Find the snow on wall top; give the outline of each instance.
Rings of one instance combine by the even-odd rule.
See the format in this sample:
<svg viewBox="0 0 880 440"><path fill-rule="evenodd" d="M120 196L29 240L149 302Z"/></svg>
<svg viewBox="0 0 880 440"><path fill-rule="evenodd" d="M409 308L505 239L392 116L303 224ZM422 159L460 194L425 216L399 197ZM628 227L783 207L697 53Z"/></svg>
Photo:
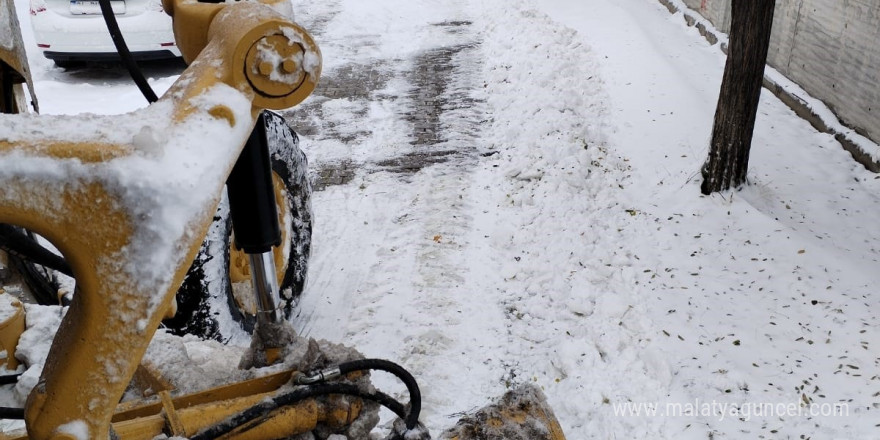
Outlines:
<svg viewBox="0 0 880 440"><path fill-rule="evenodd" d="M843 2L832 0L778 0L776 5L768 64L801 86L805 91L826 103L844 123L876 142L880 141L880 119L878 106L880 91L876 86L880 69L880 47L876 43L880 38L880 3L876 0L855 0ZM723 32L730 32L730 0L683 0L686 5L704 16Z"/></svg>

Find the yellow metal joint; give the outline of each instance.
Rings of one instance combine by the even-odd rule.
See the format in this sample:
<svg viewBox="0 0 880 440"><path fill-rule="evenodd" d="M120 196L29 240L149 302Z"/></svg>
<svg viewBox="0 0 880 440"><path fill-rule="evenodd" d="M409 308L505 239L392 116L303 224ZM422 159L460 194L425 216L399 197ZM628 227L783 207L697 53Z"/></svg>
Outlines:
<svg viewBox="0 0 880 440"><path fill-rule="evenodd" d="M159 396L162 403L163 413L165 417L167 430L171 433L172 436L182 437L186 437L186 431L180 417L175 408L170 394L167 390L159 391Z"/></svg>
<svg viewBox="0 0 880 440"><path fill-rule="evenodd" d="M0 322L0 349L5 350L7 355L6 368L11 371L16 370L19 365L19 362L14 355L16 347L21 335L24 331L26 322L24 309L22 303L17 299L0 289L0 295L4 296L4 305L10 309L2 311L7 318Z"/></svg>

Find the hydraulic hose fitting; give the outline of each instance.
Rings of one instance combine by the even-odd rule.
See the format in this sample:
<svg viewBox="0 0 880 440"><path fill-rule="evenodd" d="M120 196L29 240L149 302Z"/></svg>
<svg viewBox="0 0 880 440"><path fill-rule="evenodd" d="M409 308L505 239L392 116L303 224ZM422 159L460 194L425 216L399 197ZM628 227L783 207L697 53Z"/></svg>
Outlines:
<svg viewBox="0 0 880 440"><path fill-rule="evenodd" d="M342 376L342 373L339 367L334 367L319 371L310 375L301 374L294 377L294 383L301 385L308 385L333 380Z"/></svg>

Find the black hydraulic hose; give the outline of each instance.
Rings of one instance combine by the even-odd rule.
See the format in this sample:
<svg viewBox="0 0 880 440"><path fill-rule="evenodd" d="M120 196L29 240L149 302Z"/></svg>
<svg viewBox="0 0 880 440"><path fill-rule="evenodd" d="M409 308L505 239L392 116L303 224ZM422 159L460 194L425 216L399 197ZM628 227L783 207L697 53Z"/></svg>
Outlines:
<svg viewBox="0 0 880 440"><path fill-rule="evenodd" d="M20 408L0 407L0 419L5 419L24 420L24 409Z"/></svg>
<svg viewBox="0 0 880 440"><path fill-rule="evenodd" d="M410 410L405 419L406 429L413 429L417 426L421 408L421 397L418 385L414 377L406 370L398 364L382 359L361 359L340 364L338 368L341 374L345 374L356 371L371 370L385 371L397 377L405 384L410 396Z"/></svg>
<svg viewBox="0 0 880 440"><path fill-rule="evenodd" d="M22 374L14 374L10 375L0 375L0 385L14 384L17 383L18 379L21 375Z"/></svg>
<svg viewBox="0 0 880 440"><path fill-rule="evenodd" d="M149 103L155 102L159 99L146 80L131 54L125 42L115 17L109 0L98 0L104 20L121 60L127 69L132 79Z"/></svg>
<svg viewBox="0 0 880 440"><path fill-rule="evenodd" d="M191 437L190 440L211 440L226 434L247 423L265 416L282 407L295 404L309 398L330 395L348 395L373 401L382 405L394 412L399 417L403 418L406 412L404 406L383 392L365 392L355 385L339 383L331 384L319 384L298 388L290 392L275 397L270 400L266 400L227 419Z"/></svg>
<svg viewBox="0 0 880 440"><path fill-rule="evenodd" d="M69 276L73 277L73 273L68 263L61 257L42 246L32 238L27 235L19 228L6 224L0 224L0 249L23 258L32 262L55 270Z"/></svg>

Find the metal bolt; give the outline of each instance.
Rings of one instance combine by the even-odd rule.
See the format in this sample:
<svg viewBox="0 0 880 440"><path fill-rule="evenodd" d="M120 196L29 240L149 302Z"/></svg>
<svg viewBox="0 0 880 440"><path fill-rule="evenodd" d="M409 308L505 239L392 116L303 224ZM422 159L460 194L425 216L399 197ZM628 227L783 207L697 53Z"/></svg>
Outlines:
<svg viewBox="0 0 880 440"><path fill-rule="evenodd" d="M282 63L281 67L284 72L289 74L294 73L297 71L297 65L295 61L289 59L285 59Z"/></svg>
<svg viewBox="0 0 880 440"><path fill-rule="evenodd" d="M261 75L265 76L269 76L274 70L274 66L271 62L267 61L264 61L259 64L258 68Z"/></svg>

